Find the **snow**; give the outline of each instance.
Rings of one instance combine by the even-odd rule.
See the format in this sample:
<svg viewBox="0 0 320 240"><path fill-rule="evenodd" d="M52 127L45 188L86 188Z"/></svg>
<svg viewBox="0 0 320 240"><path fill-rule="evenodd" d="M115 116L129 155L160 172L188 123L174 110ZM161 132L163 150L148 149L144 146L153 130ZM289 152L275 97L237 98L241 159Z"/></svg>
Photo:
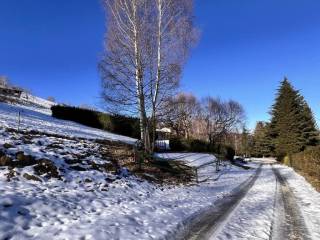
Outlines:
<svg viewBox="0 0 320 240"><path fill-rule="evenodd" d="M53 106L57 104L55 103L42 98L23 92L21 96L22 99L28 103L35 106L46 109L50 109Z"/></svg>
<svg viewBox="0 0 320 240"><path fill-rule="evenodd" d="M247 164L253 169L247 170L233 166L228 163L221 167L220 173L215 171L216 156L210 154L194 153L157 153L156 157L165 161L182 161L188 166L199 169L200 176L206 181L184 185L162 185L148 182L132 175L124 168L119 174L93 169L92 164L106 164L110 161L98 152L100 146L94 139L106 139L133 144L136 140L87 127L71 122L54 119L41 109L34 107L16 106L0 103L0 150L11 156L21 151L32 156L37 160L48 159L57 167L62 179L48 178L44 175L39 176L40 182L24 179L23 174L34 174L34 167L15 168L15 176L8 182L8 175L11 170L7 167L0 167L0 239L97 239L127 239L175 239L176 234L187 225L190 220L198 217L229 195L242 183L251 177L261 163L265 164L259 177L253 186L225 222L211 239L269 239L275 214L276 179L269 164L275 163L273 159L253 159ZM320 239L320 194L309 185L304 179L290 168L279 165L274 165L287 179L296 197L309 229L314 239ZM21 133L7 131L6 128L18 128L17 118L19 110L22 114L21 130L39 130L31 139ZM42 133L53 133L68 137L77 137L82 139L49 136ZM73 165L82 167L86 171L76 171L71 168ZM6 149L2 146L6 143L14 146Z"/></svg>
<svg viewBox="0 0 320 240"><path fill-rule="evenodd" d="M177 153L171 152L169 153L156 153L155 156L157 159L165 161L177 161L182 162L187 166L194 168L196 172L197 181L201 181L214 180L218 178L219 178L219 176L216 171L217 158L212 154L198 153Z"/></svg>
<svg viewBox="0 0 320 240"><path fill-rule="evenodd" d="M281 165L275 166L278 168L283 176L285 176L296 198L297 203L301 210L310 234L311 234L313 239L320 239L320 193L315 190L302 176L298 174L291 168Z"/></svg>
<svg viewBox="0 0 320 240"><path fill-rule="evenodd" d="M124 179L120 179L108 185L108 191L99 190L98 185L102 183L102 179L95 179L94 183L84 183L78 184L76 180L67 183L52 181L41 184L23 181L18 184L14 182L9 183L1 181L0 188L1 198L13 205L9 207L0 206L0 238L3 239L8 236L12 236L12 239L30 238L35 239L101 239L157 239L174 232L182 220L209 206L215 201L222 198L237 185L236 182L245 180L250 174L232 170L223 177L218 183L205 184L201 186L161 187L145 182L141 182L133 177Z"/></svg>
<svg viewBox="0 0 320 240"><path fill-rule="evenodd" d="M216 239L220 240L229 239L263 239L267 240L271 239L271 228L274 217L274 208L276 197L276 180L274 175L270 166L267 165L263 167L261 174L254 185L229 218L228 221L223 228L218 230L210 239Z"/></svg>
<svg viewBox="0 0 320 240"><path fill-rule="evenodd" d="M17 175L8 183L6 174L10 171L7 167L0 167L0 239L5 239L11 237L11 239L98 239L157 239L174 235L184 221L192 216L197 216L227 195L242 182L249 178L255 171L244 171L236 167L226 167L219 173L215 173L219 177L219 181L210 180L200 184L192 185L159 185L147 182L127 174L114 175L110 173L96 171L89 168L91 160L98 164L109 161L97 153L98 144L91 140L77 140L48 137L39 133L27 143L23 136L1 130L1 145L7 143L15 146L6 150L8 154L13 155L19 151L23 151L39 159L49 159L62 170L63 181L54 178L48 179L40 175L42 182L27 181L23 176L24 173L33 174L32 166L21 169L15 169ZM66 164L66 159L75 160L90 150L89 156L82 158L81 165L88 171L72 171ZM50 151L53 145L57 146Z"/></svg>
<svg viewBox="0 0 320 240"><path fill-rule="evenodd" d="M17 129L19 125L18 120L19 111L21 114L21 120L20 129L25 130L35 130L48 133L57 134L70 137L76 137L94 139L105 139L124 142L130 144L134 144L136 141L136 139L131 138L88 127L69 121L60 120L52 117L45 113L43 113L41 108L12 105L0 103L0 124L3 126Z"/></svg>
<svg viewBox="0 0 320 240"><path fill-rule="evenodd" d="M207 164L214 163L218 160L217 159L214 155L210 154L198 153L177 153L171 152L173 153L156 153L155 156L156 157L163 160L181 161L183 162L187 165L191 167L200 167Z"/></svg>
<svg viewBox="0 0 320 240"><path fill-rule="evenodd" d="M160 185L148 182L131 175L124 168L121 174L116 175L110 172L102 172L95 170L90 167L93 162L97 164L108 163L109 159L104 159L97 151L98 146L94 138L105 138L134 143L133 139L108 133L66 121L57 120L35 109L5 104L0 104L0 122L3 127L0 131L0 148L6 143L14 146L4 151L11 156L21 151L38 159L50 159L58 168L63 180L39 176L40 182L24 179L24 173L34 175L33 167L15 168L15 175L10 182L6 181L11 170L7 167L0 167L0 239L128 239L157 239L169 236L173 237L183 222L191 216L196 216L212 206L214 202L220 200L253 174L253 171L245 171L233 166L224 167L220 173L212 172L213 178L200 184L184 185ZM21 130L38 130L30 141L27 134L6 131L6 127L17 128L17 114L20 110L22 114ZM82 159L77 165L83 167L86 171L73 171L67 161ZM49 133L57 133L63 136L82 137L83 139L71 139L45 135L40 132ZM203 156L203 160L198 160L201 164L208 161L204 159L215 160L215 156ZM190 160L196 160L196 155L189 155L190 164L196 164Z"/></svg>

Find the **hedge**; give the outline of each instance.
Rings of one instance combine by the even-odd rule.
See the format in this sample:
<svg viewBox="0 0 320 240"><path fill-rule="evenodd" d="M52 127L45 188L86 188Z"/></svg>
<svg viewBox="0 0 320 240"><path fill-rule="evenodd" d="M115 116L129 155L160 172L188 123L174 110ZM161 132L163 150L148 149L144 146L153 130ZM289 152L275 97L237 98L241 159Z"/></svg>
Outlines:
<svg viewBox="0 0 320 240"><path fill-rule="evenodd" d="M113 115L104 113L97 111L76 107L57 105L51 108L53 117L60 119L73 121L87 126L99 129L126 136L136 138L140 138L139 125L139 119L120 115Z"/></svg>
<svg viewBox="0 0 320 240"><path fill-rule="evenodd" d="M291 161L289 160L287 161L289 166L291 164L292 167L296 170L303 174L320 192L320 146L315 146L317 147L310 147L308 148L304 151L293 155Z"/></svg>
<svg viewBox="0 0 320 240"><path fill-rule="evenodd" d="M234 149L231 146L219 144L220 145L211 145L207 142L202 140L192 139L188 140L179 138L171 138L170 141L170 147L171 151L184 151L189 152L208 153L212 153L220 155L225 159L229 160L233 160L235 153Z"/></svg>

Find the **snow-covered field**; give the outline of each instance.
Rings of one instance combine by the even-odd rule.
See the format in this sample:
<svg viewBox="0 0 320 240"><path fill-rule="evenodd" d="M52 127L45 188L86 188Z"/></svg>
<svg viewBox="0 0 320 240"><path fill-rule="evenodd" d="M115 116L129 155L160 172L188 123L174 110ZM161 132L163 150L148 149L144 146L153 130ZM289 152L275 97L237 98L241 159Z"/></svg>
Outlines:
<svg viewBox="0 0 320 240"><path fill-rule="evenodd" d="M34 175L33 167L16 168L8 183L9 176L12 171L7 167L0 167L0 239L149 239L173 236L179 225L191 215L196 215L210 206L217 200L221 199L240 183L245 181L254 171L244 171L235 167L225 168L219 175L219 181L209 181L198 185L178 186L158 185L144 181L133 176L119 175L98 171L91 168L93 162L97 164L108 163L108 159L103 159L101 155L95 153L97 147L91 139L96 138L104 138L130 142L135 141L124 137L110 134L66 121L57 120L42 113L22 107L0 104L0 121L2 128L0 135L0 146L8 145L6 150L2 147L10 156L14 156L19 152L23 152L27 155L31 155L36 159L50 159L58 168L62 180L40 176L36 177L42 182L25 179L24 174ZM6 127L17 128L17 111L22 111L23 118L20 128L26 130L35 130L48 133L56 133L67 136L88 138L88 140L78 140L49 137L38 132L31 136L8 131ZM84 168L85 172L72 170L74 166ZM76 160L81 156L81 161Z"/></svg>
<svg viewBox="0 0 320 240"><path fill-rule="evenodd" d="M105 186L107 182L98 176L93 182L81 182L77 176L69 182L64 182L53 180L39 184L21 179L17 182L6 182L3 173L0 179L0 240L10 236L14 239L135 239L157 239L167 236L173 237L176 230L181 223L191 215L199 214L218 200L220 200L241 182L247 179L251 173L236 169L231 169L222 176L219 182L212 182L195 186L179 186L175 187L154 185L132 177L118 179L106 185L107 190L102 190L101 186ZM88 176L92 177L96 174L88 172Z"/></svg>
<svg viewBox="0 0 320 240"><path fill-rule="evenodd" d="M253 169L246 170L228 164L218 174L211 163L217 161L213 155L192 153L186 154L173 153L169 155L157 154L159 158L182 161L191 167L209 166L204 172L210 176L205 182L182 185L164 185L148 182L132 175L124 169L117 173L100 169L99 166L109 166L110 160L102 155L99 151L102 146L96 143L93 139L106 139L134 144L135 140L125 137L82 126L68 121L57 120L42 112L21 106L13 106L0 103L0 150L14 158L20 152L33 156L37 167L41 161L49 160L56 166L58 176L49 177L45 174L36 175L35 166L17 167L13 169L6 166L0 166L0 239L98 239L126 239L175 239L175 234L188 225L188 221L198 217L221 201L242 183L254 174L259 164L271 162L257 159L249 164ZM274 215L274 201L276 189L276 181L270 166L265 165L259 178L214 237L214 239L269 239ZM300 176L287 167L277 166L288 181L298 199L297 201L305 217L307 225L314 238L319 240L320 195ZM21 130L38 130L32 135L9 130L8 128L18 129L17 114L20 110L22 114ZM25 174L36 176L36 180L27 180ZM49 136L42 133L54 133L62 136ZM81 137L81 139L71 138L66 137Z"/></svg>
<svg viewBox="0 0 320 240"><path fill-rule="evenodd" d="M105 139L124 142L131 144L135 144L136 139L119 135L96 129L88 127L69 121L60 120L52 117L50 115L43 113L43 109L39 109L35 108L20 106L16 106L3 103L0 103L0 124L5 127L14 128L18 129L19 124L19 120L18 116L20 111L21 116L20 129L25 130L36 130L42 132L57 134L66 136L71 137L76 137L92 139Z"/></svg>

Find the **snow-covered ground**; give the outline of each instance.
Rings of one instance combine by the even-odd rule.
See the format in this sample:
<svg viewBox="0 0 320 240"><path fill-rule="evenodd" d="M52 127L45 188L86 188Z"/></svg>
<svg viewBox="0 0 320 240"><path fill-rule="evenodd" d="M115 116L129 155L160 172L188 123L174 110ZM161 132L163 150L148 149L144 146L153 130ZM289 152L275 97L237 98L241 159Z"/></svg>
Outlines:
<svg viewBox="0 0 320 240"><path fill-rule="evenodd" d="M49 109L53 106L57 104L55 103L42 98L35 96L32 95L27 93L22 93L21 98L23 100L31 105L33 105L39 108Z"/></svg>
<svg viewBox="0 0 320 240"><path fill-rule="evenodd" d="M207 164L214 163L218 160L217 159L214 155L210 154L194 153L156 153L155 156L160 159L167 160L178 161L182 161L186 163L186 165L193 167L199 167Z"/></svg>
<svg viewBox="0 0 320 240"><path fill-rule="evenodd" d="M252 188L229 217L226 222L210 239L217 239L221 240L234 239L263 239L267 240L272 238L272 228L276 228L275 224L278 224L277 211L281 211L276 207L277 195L280 187L270 165L265 165L260 176ZM276 164L272 167L279 170L282 176L284 176L289 185L293 191L295 199L303 218L311 239L320 239L320 193L315 190L305 179L290 168L285 166ZM254 162L260 162L269 163L273 161L272 159L255 159ZM277 197L282 200L281 196ZM294 239L301 239L299 238L291 238Z"/></svg>
<svg viewBox="0 0 320 240"><path fill-rule="evenodd" d="M264 239L266 240L271 239L271 228L274 217L274 209L276 193L276 180L270 166L264 166L261 174L254 185L243 200L240 203L233 213L227 220L226 224L213 235L211 239L217 239L221 240L228 239Z"/></svg>
<svg viewBox="0 0 320 240"><path fill-rule="evenodd" d="M19 111L21 115L20 129L25 130L36 130L42 132L57 134L70 137L78 137L92 139L105 139L124 142L131 144L135 144L136 139L131 138L88 127L69 121L60 120L52 117L48 114L44 113L42 108L19 106L0 103L0 124L5 127L14 128L18 129L19 123Z"/></svg>
<svg viewBox="0 0 320 240"><path fill-rule="evenodd" d="M55 178L49 178L44 175L35 175L34 165L12 170L5 166L0 168L0 239L157 239L167 236L173 237L176 231L183 222L191 216L196 216L229 193L241 183L250 177L254 171L244 171L236 167L225 168L219 173L212 172L219 180L210 180L200 184L171 186L154 184L126 174L118 174L96 170L96 166L100 164L108 164L109 160L104 158L98 152L98 147L93 138L105 138L120 141L132 142L135 140L89 128L66 121L57 120L41 112L23 107L0 104L0 122L2 128L0 132L0 149L13 158L20 152L32 156L37 161L49 160L56 166L61 179ZM20 110L22 114L22 120L20 128L24 130L38 130L33 135L7 130L7 128L17 128L17 114ZM86 139L80 140L45 135L40 132L59 134L63 136L81 137ZM27 180L25 174L36 177L38 181Z"/></svg>
<svg viewBox="0 0 320 240"><path fill-rule="evenodd" d="M10 236L14 239L135 239L158 239L168 235L173 237L176 230L184 220L203 211L213 205L215 201L220 200L241 182L247 179L252 173L233 168L224 174L218 182L212 182L194 186L179 186L175 187L154 185L132 177L118 179L111 183L107 183L103 178L96 177L93 182L81 182L77 176L69 182L63 182L56 180L52 180L40 184L26 181L22 179L18 182L6 182L2 173L0 179L0 240ZM86 173L92 178L96 173L93 172ZM108 190L101 190L103 185Z"/></svg>
<svg viewBox="0 0 320 240"><path fill-rule="evenodd" d="M0 166L0 239L98 239L126 239L175 239L176 234L188 224L189 220L199 217L209 209L213 208L241 184L254 175L258 166L262 163L266 164L256 182L219 229L215 233L212 239L270 239L271 227L274 222L275 211L276 179L269 164L275 162L271 159L254 159L248 165L253 169L247 170L230 165L224 166L218 174L214 169L216 159L212 154L182 153L160 154L156 156L165 160L182 161L192 167L207 166L205 173L210 175L205 182L182 185L161 185L145 181L127 173L124 169L119 173L98 169L97 166L107 166L111 162L98 151L102 146L95 142L94 139L106 139L131 143L136 140L101 131L70 122L55 119L36 109L0 104L0 150L14 158L20 152L32 156L37 163L48 160L56 166L59 177L49 177L45 174L36 175L37 180L27 180L25 174L35 176L34 166L18 167L12 169L6 166ZM286 179L293 190L309 231L314 239L320 239L320 195L303 178L286 166L274 165ZM6 129L18 127L17 114L20 110L22 114L21 130L38 130L31 135ZM49 136L40 132L57 134L68 137L80 137L84 139L73 139L60 137L55 135Z"/></svg>
<svg viewBox="0 0 320 240"><path fill-rule="evenodd" d="M217 168L216 166L217 162L217 158L212 154L198 153L177 153L171 152L169 153L156 153L155 156L158 159L168 161L179 161L184 163L184 164L197 170L196 175L197 173L197 180L200 181L214 180L218 178L219 178L219 176L216 172Z"/></svg>
<svg viewBox="0 0 320 240"><path fill-rule="evenodd" d="M302 176L298 174L291 168L286 167L281 165L277 165L277 167L280 171L283 176L285 176L296 198L298 206L299 206L304 218L309 231L313 239L320 239L320 193L315 190Z"/></svg>

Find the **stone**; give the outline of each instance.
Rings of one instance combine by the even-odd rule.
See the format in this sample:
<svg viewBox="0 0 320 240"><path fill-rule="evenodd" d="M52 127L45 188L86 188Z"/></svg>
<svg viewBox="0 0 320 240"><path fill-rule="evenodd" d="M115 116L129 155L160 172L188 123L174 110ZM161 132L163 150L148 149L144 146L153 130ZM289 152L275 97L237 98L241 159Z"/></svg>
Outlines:
<svg viewBox="0 0 320 240"><path fill-rule="evenodd" d="M4 143L3 146L3 147L7 149L12 148L13 148L13 145L8 143Z"/></svg>
<svg viewBox="0 0 320 240"><path fill-rule="evenodd" d="M60 179L61 177L57 168L52 161L51 161L47 159L40 159L42 160L38 160L38 164L34 167L34 170L37 175L42 175L46 174L46 177L52 178L56 178Z"/></svg>
<svg viewBox="0 0 320 240"><path fill-rule="evenodd" d="M0 159L0 166L11 166L12 164L12 159L10 157L6 156L1 156Z"/></svg>
<svg viewBox="0 0 320 240"><path fill-rule="evenodd" d="M42 180L39 178L33 175L31 175L27 173L26 172L23 176L25 179L30 180L37 181L41 182Z"/></svg>
<svg viewBox="0 0 320 240"><path fill-rule="evenodd" d="M26 155L22 152L18 152L17 154L16 152L16 157L18 161L15 161L14 163L16 167L24 167L28 166L35 165L37 162L34 157L30 156L31 155Z"/></svg>

